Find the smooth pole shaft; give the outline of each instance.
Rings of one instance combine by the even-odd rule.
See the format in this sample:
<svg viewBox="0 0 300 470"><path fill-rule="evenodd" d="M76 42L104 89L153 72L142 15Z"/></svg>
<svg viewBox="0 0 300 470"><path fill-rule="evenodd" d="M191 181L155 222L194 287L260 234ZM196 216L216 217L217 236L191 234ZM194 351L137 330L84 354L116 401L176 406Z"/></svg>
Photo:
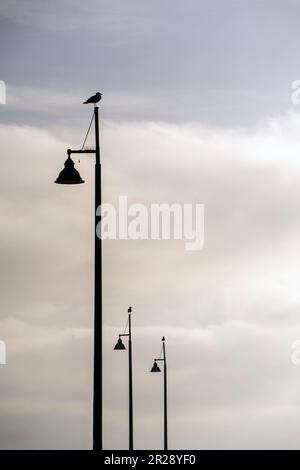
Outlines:
<svg viewBox="0 0 300 470"><path fill-rule="evenodd" d="M97 451L102 450L102 241L96 234L96 229L97 225L100 221L100 216L96 215L97 208L101 205L101 173L100 154L99 131L99 123L98 108L96 105L94 109L95 117L95 148L96 152L95 175L95 241L94 290L94 385L93 408L93 449Z"/></svg>
<svg viewBox="0 0 300 470"><path fill-rule="evenodd" d="M164 367L164 450L168 450L168 421L167 402L167 368L166 357L165 346L165 342L163 342L163 347Z"/></svg>
<svg viewBox="0 0 300 470"><path fill-rule="evenodd" d="M132 368L132 350L131 329L131 314L129 314L129 341L128 345L129 365L129 450L133 450L133 399Z"/></svg>

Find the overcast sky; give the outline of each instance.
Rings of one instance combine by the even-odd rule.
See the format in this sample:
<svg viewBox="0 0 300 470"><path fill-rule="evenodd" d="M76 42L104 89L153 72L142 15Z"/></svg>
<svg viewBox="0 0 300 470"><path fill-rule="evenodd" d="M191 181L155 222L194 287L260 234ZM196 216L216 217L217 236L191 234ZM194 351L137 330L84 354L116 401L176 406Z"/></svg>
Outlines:
<svg viewBox="0 0 300 470"><path fill-rule="evenodd" d="M7 104L0 106L1 171L0 176L1 259L0 280L1 291L0 338L7 344L7 365L0 367L0 448L5 449L91 449L92 381L93 265L93 160L88 156L75 163L86 184L72 187L53 185L65 159L67 147L80 148L93 110L81 103L98 89L104 94L100 105L103 170L103 197L106 202L116 202L119 195L127 195L130 202L205 203L205 243L203 251L187 252L182 241L104 241L104 446L110 449L127 448L127 354L112 351L118 335L125 328L128 306L133 305L133 328L135 431L135 448L156 449L162 446L162 376L148 373L154 357L159 354L162 334L166 336L169 374L169 447L175 449L300 448L300 368L291 363L292 342L300 337L300 108L291 103L291 83L300 78L298 55L300 4L297 0L194 0L183 1L106 0L54 0L50 2L2 0L0 5L1 77L7 85Z"/></svg>

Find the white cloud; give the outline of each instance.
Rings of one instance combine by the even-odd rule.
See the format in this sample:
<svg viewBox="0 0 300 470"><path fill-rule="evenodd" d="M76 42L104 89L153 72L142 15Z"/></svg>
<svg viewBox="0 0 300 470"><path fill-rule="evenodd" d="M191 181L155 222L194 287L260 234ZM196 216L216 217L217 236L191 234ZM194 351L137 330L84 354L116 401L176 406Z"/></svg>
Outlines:
<svg viewBox="0 0 300 470"><path fill-rule="evenodd" d="M291 115L267 121L250 130L209 128L198 124L172 125L164 123L105 122L102 129L103 196L106 201L115 201L120 193L127 195L130 202L198 202L206 204L206 245L201 253L186 253L182 242L107 242L104 247L105 389L105 446L112 448L125 448L127 443L126 412L127 358L112 351L117 334L125 326L127 305L134 305L134 333L136 440L137 447L159 447L161 442L161 382L148 373L154 356L159 353L161 335L165 333L168 343L170 394L170 446L188 448L295 448L299 401L297 391L298 369L290 363L291 345L300 331L299 312L298 206L300 187L298 130L300 126L299 115ZM79 139L76 131L61 128L59 140L52 132L36 128L1 125L0 132L2 147L2 169L0 177L0 214L2 231L0 280L2 288L1 301L0 339L7 342L7 365L1 368L1 447L12 448L86 447L90 446L91 416L91 366L93 219L93 162L84 157L78 167L87 184L74 188L56 186L53 182L65 159L65 150ZM31 425L32 435L25 434L26 426Z"/></svg>

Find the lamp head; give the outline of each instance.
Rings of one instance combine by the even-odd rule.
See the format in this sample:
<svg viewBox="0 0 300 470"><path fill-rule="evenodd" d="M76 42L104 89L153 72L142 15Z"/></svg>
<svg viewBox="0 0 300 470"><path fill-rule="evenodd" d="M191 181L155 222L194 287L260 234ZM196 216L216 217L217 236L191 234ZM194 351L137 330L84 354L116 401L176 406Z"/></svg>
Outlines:
<svg viewBox="0 0 300 470"><path fill-rule="evenodd" d="M155 360L152 368L151 371L152 372L161 372L161 370L158 366L157 362Z"/></svg>
<svg viewBox="0 0 300 470"><path fill-rule="evenodd" d="M114 350L126 350L126 348L122 341L121 337L120 336L114 348Z"/></svg>
<svg viewBox="0 0 300 470"><path fill-rule="evenodd" d="M69 153L68 152L68 157L66 161L65 160L64 168L59 174L55 182L55 183L60 184L79 184L84 183L79 173L74 167L74 162L71 158Z"/></svg>

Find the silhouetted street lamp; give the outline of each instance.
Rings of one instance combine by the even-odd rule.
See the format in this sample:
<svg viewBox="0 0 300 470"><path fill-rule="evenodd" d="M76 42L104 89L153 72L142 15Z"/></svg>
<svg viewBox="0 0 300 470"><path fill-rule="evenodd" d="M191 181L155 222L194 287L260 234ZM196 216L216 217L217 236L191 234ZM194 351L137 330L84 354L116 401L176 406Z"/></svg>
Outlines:
<svg viewBox="0 0 300 470"><path fill-rule="evenodd" d="M156 361L163 361L164 365L164 450L168 450L168 435L167 414L167 367L166 358L165 341L165 337L162 337L162 343L163 357L161 358L155 358L154 361L153 368L152 366L151 372L155 373L156 372L161 372L161 370L158 365Z"/></svg>
<svg viewBox="0 0 300 470"><path fill-rule="evenodd" d="M96 228L101 219L97 214L97 209L101 204L101 170L100 155L99 132L99 119L97 102L101 100L101 94L98 93L86 102L94 104L94 109L93 118L95 122L95 150L86 150L82 148L81 150L67 150L68 157L65 163L65 167L60 173L55 183L60 184L80 184L85 182L81 178L79 173L74 167L74 163L71 157L72 153L78 154L95 153L95 248L94 271L94 383L93 406L93 450L102 450L102 241L96 234ZM90 129L89 127L87 135Z"/></svg>
<svg viewBox="0 0 300 470"><path fill-rule="evenodd" d="M60 184L79 184L84 183L84 180L82 180L80 175L78 171L74 168L74 162L71 158L70 156L71 152L69 149L67 152L68 153L68 157L64 164L65 168L61 171L58 177L55 182L55 183Z"/></svg>
<svg viewBox="0 0 300 470"><path fill-rule="evenodd" d="M129 450L133 450L133 396L132 373L132 352L131 321L131 317L132 307L128 307L128 333L119 334L119 338L113 350L126 350L126 348L122 341L121 337L128 337L128 348L129 370Z"/></svg>

